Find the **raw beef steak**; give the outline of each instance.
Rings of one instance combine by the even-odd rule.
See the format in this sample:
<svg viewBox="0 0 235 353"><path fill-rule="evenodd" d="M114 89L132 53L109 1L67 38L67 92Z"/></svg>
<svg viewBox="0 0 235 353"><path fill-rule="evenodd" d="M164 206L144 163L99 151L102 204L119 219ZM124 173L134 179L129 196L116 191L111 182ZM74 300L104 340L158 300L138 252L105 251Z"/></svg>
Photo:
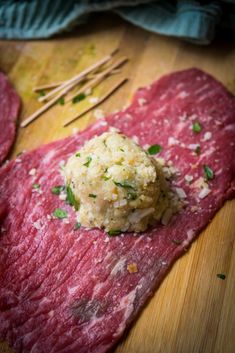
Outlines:
<svg viewBox="0 0 235 353"><path fill-rule="evenodd" d="M235 158L235 99L221 84L205 73L195 68L165 76L152 85L137 92L129 108L99 121L80 134L41 147L20 157L4 166L0 172L0 216L1 226L0 249L0 338L9 342L16 352L47 353L100 353L105 352L113 346L136 316L143 305L159 284L173 263L189 246L192 241L207 224L226 200L234 196ZM159 143L163 148L158 156L163 158L178 171L178 178L172 182L180 197L185 199L187 206L166 225L159 225L142 234L128 234L112 237L97 229L75 229L76 217L72 208L51 191L54 186L64 184L59 170L69 156L79 150L85 141L108 130L111 125L119 129L125 134L137 138L142 146ZM51 215L58 207L68 212L68 218L58 219ZM130 271L130 264L136 271Z"/></svg>
<svg viewBox="0 0 235 353"><path fill-rule="evenodd" d="M10 84L8 80L4 74L0 72L0 165L6 157L13 143L15 138L16 126L16 122L19 114L20 106L20 101L19 97L15 91Z"/></svg>

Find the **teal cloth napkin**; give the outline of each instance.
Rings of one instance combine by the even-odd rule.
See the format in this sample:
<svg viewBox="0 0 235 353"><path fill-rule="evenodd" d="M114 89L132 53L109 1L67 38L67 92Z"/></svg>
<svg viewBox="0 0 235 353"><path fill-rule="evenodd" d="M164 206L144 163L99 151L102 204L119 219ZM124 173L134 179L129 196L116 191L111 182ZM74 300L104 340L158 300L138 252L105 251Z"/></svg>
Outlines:
<svg viewBox="0 0 235 353"><path fill-rule="evenodd" d="M76 26L85 23L91 14L103 11L112 11L118 14L126 20L149 31L166 35L179 37L185 40L200 44L209 44L213 39L218 31L225 28L234 36L235 28L235 1L223 1L213 0L209 1L161 0L156 1L144 0L32 0L0 0L0 37L10 39L24 39L47 38L60 33L71 30Z"/></svg>

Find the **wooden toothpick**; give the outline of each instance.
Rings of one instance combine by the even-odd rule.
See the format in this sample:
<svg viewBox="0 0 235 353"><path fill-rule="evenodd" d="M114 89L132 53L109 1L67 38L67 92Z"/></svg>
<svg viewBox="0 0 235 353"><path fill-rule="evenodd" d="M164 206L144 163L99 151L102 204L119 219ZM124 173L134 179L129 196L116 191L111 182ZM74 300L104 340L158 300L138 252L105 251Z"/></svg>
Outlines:
<svg viewBox="0 0 235 353"><path fill-rule="evenodd" d="M54 95L61 90L62 90L68 86L72 86L71 85L79 82L84 79L84 77L107 62L110 61L113 56L117 51L119 49L115 49L111 54L107 55L97 62L81 72L77 75L66 81L61 85L57 87L44 96L40 97L39 100L41 102L48 100L48 98Z"/></svg>
<svg viewBox="0 0 235 353"><path fill-rule="evenodd" d="M95 87L100 83L110 74L111 74L114 69L125 63L128 59L125 57L118 60L118 61L114 63L104 71L94 76L94 78L81 88L74 94L66 99L65 101L66 103L71 101L77 96L82 93L85 93L86 91L91 89Z"/></svg>
<svg viewBox="0 0 235 353"><path fill-rule="evenodd" d="M102 97L100 97L98 102L89 107L85 110L76 116L72 118L72 119L65 122L63 126L65 127L67 126L90 111L99 105L103 102L119 88L128 81L128 78L125 78L121 80L113 86L111 87L109 91L105 93Z"/></svg>

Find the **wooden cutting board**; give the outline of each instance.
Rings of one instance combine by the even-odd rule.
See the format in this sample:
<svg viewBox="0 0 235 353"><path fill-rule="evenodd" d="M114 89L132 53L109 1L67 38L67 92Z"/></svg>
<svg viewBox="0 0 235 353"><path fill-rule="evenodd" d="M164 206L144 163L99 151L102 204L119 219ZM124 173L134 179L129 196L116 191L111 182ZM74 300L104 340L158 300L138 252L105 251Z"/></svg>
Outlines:
<svg viewBox="0 0 235 353"><path fill-rule="evenodd" d="M7 73L21 96L23 103L21 119L25 118L40 106L31 88L39 84L68 79L84 68L97 61L116 47L120 47L120 53L128 56L130 60L120 73L109 79L94 91L94 96L99 96L122 77L129 77L130 81L106 101L101 107L105 114L121 108L129 103L133 92L140 86L147 85L164 74L175 70L193 67L198 67L212 74L235 93L235 43L216 41L210 46L204 47L187 44L178 40L152 34L126 23L115 16L106 15L91 19L89 23L72 34L61 38L42 41L0 41L0 69ZM176 263L128 333L116 347L115 353L235 353L235 249L234 245L235 225L235 200L226 203L207 228L194 243L190 250ZM62 128L62 122L85 108L87 103L84 101L79 104L64 106L57 105L25 129L19 129L17 139L12 156L23 150L29 150L42 144L71 134L74 128L83 129L95 119L93 112L88 114L67 128ZM1 353L11 352L6 343L1 343L0 348ZM217 273L225 273L226 279L222 280L217 277Z"/></svg>

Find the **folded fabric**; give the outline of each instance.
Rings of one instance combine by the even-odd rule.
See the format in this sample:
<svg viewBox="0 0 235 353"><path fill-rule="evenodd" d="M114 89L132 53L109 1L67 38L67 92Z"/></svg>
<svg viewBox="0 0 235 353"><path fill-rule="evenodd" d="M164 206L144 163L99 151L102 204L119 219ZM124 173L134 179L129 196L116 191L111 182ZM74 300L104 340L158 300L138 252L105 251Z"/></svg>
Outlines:
<svg viewBox="0 0 235 353"><path fill-rule="evenodd" d="M235 1L220 1L216 0L206 1L183 0L173 1L167 1L161 0L157 1L145 0L95 0L42 0L2 0L0 3L0 37L11 39L23 39L46 38L62 32L69 31L78 25L85 23L91 14L103 11L113 11L128 21L149 31L166 35L175 36L199 44L207 44L212 41L217 31L223 28L231 31L235 31Z"/></svg>

